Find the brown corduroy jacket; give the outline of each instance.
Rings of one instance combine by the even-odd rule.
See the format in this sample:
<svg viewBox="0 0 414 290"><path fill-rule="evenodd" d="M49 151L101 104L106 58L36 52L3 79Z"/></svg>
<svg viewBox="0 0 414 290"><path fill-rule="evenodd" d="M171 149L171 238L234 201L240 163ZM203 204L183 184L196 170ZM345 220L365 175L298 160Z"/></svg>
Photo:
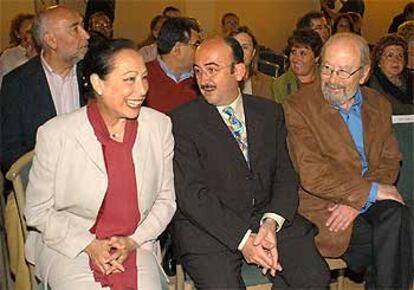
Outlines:
<svg viewBox="0 0 414 290"><path fill-rule="evenodd" d="M393 184L396 180L399 170L401 157L397 142L392 132L391 107L388 101L376 91L365 87L361 88L363 98L362 109L362 116L364 147L369 168L365 175L361 177L361 162L355 145L346 124L338 111L330 106L324 99L319 82L303 90L300 90L283 104L288 132L288 145L293 164L299 174L300 182L299 195L300 199L299 212L314 223L320 229L316 239L317 246L324 257L337 257L343 254L348 246L352 230L352 225L342 232L330 232L325 224L330 214L328 207L334 204L344 204L360 210L365 204L373 181L386 184Z"/></svg>

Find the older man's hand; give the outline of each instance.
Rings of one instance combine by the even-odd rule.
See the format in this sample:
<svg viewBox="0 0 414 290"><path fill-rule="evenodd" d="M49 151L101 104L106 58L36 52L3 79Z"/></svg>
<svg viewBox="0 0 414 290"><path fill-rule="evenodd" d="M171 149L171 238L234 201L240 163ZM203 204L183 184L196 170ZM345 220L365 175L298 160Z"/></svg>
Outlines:
<svg viewBox="0 0 414 290"><path fill-rule="evenodd" d="M358 210L352 207L346 205L340 204L336 204L328 208L328 211L331 212L331 213L326 223L326 226L329 227L329 230L334 232L343 231L354 221L357 216L358 216L359 212Z"/></svg>

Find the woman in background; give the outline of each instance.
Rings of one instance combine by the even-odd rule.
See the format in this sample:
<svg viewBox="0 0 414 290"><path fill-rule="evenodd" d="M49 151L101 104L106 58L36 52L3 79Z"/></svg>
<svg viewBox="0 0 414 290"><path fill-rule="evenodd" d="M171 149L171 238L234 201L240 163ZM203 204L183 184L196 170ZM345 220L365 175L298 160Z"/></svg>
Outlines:
<svg viewBox="0 0 414 290"><path fill-rule="evenodd" d="M246 94L250 94L255 96L262 97L272 100L271 89L271 84L272 78L269 76L258 71L258 43L254 35L247 26L241 26L234 32L230 35L238 41L243 50L244 56L244 62L246 66L246 72L245 76L243 80L242 88L242 92Z"/></svg>
<svg viewBox="0 0 414 290"><path fill-rule="evenodd" d="M289 56L290 66L288 70L280 77L274 80L272 84L272 92L274 100L279 103L283 103L286 97L290 96L302 87L313 83L318 77L318 72L317 65L322 47L322 40L318 33L310 29L298 29L300 30L295 30L288 40L288 46L286 50Z"/></svg>
<svg viewBox="0 0 414 290"><path fill-rule="evenodd" d="M15 68L21 65L30 59L27 55L27 51L24 40L25 35L31 30L34 15L30 14L18 14L12 19L9 35L10 39L10 43L8 48L3 51L0 57L0 85L1 87L2 78L9 72Z"/></svg>
<svg viewBox="0 0 414 290"><path fill-rule="evenodd" d="M30 231L26 246L27 259L35 265L36 275L53 289L66 290L111 289L115 290L134 289L161 290L162 274L156 256L159 249L156 239L169 223L176 209L172 164L174 142L172 136L170 119L163 114L148 108L141 107L148 89L147 72L142 56L137 52L135 44L130 41L116 39L103 44L89 51L84 60L85 76L88 82L86 89L90 101L88 105L72 113L54 118L38 129L33 165L29 177L25 214L28 226L34 227L37 231Z"/></svg>
<svg viewBox="0 0 414 290"><path fill-rule="evenodd" d="M334 22L333 29L333 34L341 32L355 32L354 29L354 22L352 18L349 14L345 13L343 14L339 14L335 20Z"/></svg>
<svg viewBox="0 0 414 290"><path fill-rule="evenodd" d="M392 105L393 109L393 114L410 114L414 113L413 106L413 95L409 93L409 88L406 67L408 57L407 48L407 44L403 38L395 34L388 34L380 39L373 49L372 56L372 74L367 85L385 95Z"/></svg>

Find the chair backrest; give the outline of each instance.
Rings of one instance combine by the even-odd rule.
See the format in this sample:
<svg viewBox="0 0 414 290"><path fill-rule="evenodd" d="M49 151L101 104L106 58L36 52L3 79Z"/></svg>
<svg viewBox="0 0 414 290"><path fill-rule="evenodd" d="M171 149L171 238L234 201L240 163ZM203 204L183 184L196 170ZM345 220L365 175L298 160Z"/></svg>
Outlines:
<svg viewBox="0 0 414 290"><path fill-rule="evenodd" d="M7 179L12 182L13 188L14 202L17 213L12 214L18 217L21 230L20 234L23 238L16 237L12 242L13 246L15 246L19 254L15 257L10 257L16 264L17 270L16 268L17 273L14 273L16 277L16 284L15 288L19 289L23 288L25 289L38 290L38 284L36 280L32 266L28 264L24 257L24 242L27 236L27 228L24 216L24 210L26 198L26 189L28 181L29 172L32 164L32 160L35 152L32 150L21 157L13 163L6 175ZM20 282L19 286L16 285Z"/></svg>
<svg viewBox="0 0 414 290"><path fill-rule="evenodd" d="M275 64L279 65L280 69L279 70L279 75L285 72L287 68L288 62L288 58L285 54L280 54L272 50L261 50L259 53L259 60L266 61Z"/></svg>
<svg viewBox="0 0 414 290"><path fill-rule="evenodd" d="M0 252L0 289L4 289L6 290L11 289L11 283L9 259L9 253L6 240L6 235L5 218L4 220L5 214L5 202L3 193L4 191L4 177L1 171L0 174Z"/></svg>
<svg viewBox="0 0 414 290"><path fill-rule="evenodd" d="M34 155L34 151L32 150L19 158L10 168L6 175L7 179L12 182L13 188L13 194L15 194L16 201L19 213L24 239L26 239L27 234L27 230L23 212L26 198L25 193L28 182L28 177L30 169L32 164L32 160Z"/></svg>
<svg viewBox="0 0 414 290"><path fill-rule="evenodd" d="M392 119L393 119L393 125L394 133L399 143L400 150L402 155L402 164L397 184L396 184L399 191L404 199L405 203L410 206L413 213L414 213L414 181L413 177L414 167L414 115L394 115Z"/></svg>

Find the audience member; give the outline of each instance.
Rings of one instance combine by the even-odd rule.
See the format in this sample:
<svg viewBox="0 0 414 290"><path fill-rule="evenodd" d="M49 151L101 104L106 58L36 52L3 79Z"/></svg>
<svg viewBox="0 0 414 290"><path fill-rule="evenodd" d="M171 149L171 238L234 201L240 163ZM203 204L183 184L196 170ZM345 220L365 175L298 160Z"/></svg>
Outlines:
<svg viewBox="0 0 414 290"><path fill-rule="evenodd" d="M288 144L292 159L299 176L300 183L299 198L299 212L318 226L319 233L316 237L316 243L321 254L328 257L342 257L352 271L361 271L369 267L372 271L373 280L365 286L369 289L409 289L413 275L411 244L412 233L410 213L394 184L398 175L401 157L397 141L393 135L390 104L376 91L360 86L368 78L370 69L369 49L365 39L353 33L340 33L331 37L323 48L321 55L320 82L299 92L285 101L284 105L288 134Z"/></svg>
<svg viewBox="0 0 414 290"><path fill-rule="evenodd" d="M64 6L54 6L38 14L33 22L33 36L42 49L41 55L34 58L11 72L4 77L0 94L1 105L2 151L3 168L5 172L15 160L34 147L36 130L43 123L54 116L72 111L85 104L80 91L83 85L80 68L76 63L84 57L87 50L89 35L83 28L82 18L76 11Z"/></svg>
<svg viewBox="0 0 414 290"><path fill-rule="evenodd" d="M328 14L331 19L335 19L338 15L339 14L351 12L358 13L362 18L364 15L365 9L365 5L364 0L341 0L339 1L342 5L340 9L336 12L335 9L335 1L320 0L320 3L321 7L326 14ZM332 3L333 1L333 5L328 5L328 2Z"/></svg>
<svg viewBox="0 0 414 290"><path fill-rule="evenodd" d="M273 80L271 88L273 97L276 102L281 103L289 96L296 92L300 88L313 84L318 77L317 65L322 45L322 41L318 33L310 29L298 29L300 30L295 30L288 40L287 53L289 57L290 66L287 72L277 79Z"/></svg>
<svg viewBox="0 0 414 290"><path fill-rule="evenodd" d="M241 94L238 83L245 77L245 66L243 62L243 50L235 39L230 37L205 40L196 51L194 69L199 87L204 98L199 98L173 111L171 115L176 143L174 161L174 171L178 210L173 223L174 235L179 257L185 270L191 277L197 289L246 289L241 274L242 260L258 265L274 284L273 288L309 288L322 289L328 287L329 273L325 263L316 250L314 243L314 226L306 220L295 214L297 205L297 179L290 162L285 143L285 130L282 111L279 105L264 99Z"/></svg>
<svg viewBox="0 0 414 290"><path fill-rule="evenodd" d="M165 7L162 13L162 15L173 18L174 17L181 17L181 11L177 8L173 6L169 6Z"/></svg>
<svg viewBox="0 0 414 290"><path fill-rule="evenodd" d="M272 78L269 76L262 73L257 69L258 63L258 56L257 56L259 47L256 38L247 26L241 26L232 35L239 43L243 50L244 57L244 61L246 68L246 73L243 79L242 84L242 93L266 98L270 100L273 100L271 92L271 84Z"/></svg>
<svg viewBox="0 0 414 290"><path fill-rule="evenodd" d="M368 82L368 86L383 94L391 102L393 114L414 114L414 102L413 95L409 94L408 77L405 67L408 59L407 44L403 38L394 34L390 34L381 38L374 47L372 54L372 74Z"/></svg>
<svg viewBox="0 0 414 290"><path fill-rule="evenodd" d="M323 14L323 13L319 12L311 11L299 19L296 25L296 29L311 29L315 31L319 34L321 38L323 43L325 43L329 38L331 34L331 28L327 20Z"/></svg>
<svg viewBox="0 0 414 290"><path fill-rule="evenodd" d="M11 23L10 34L9 33L10 41L10 47L3 51L0 57L0 84L1 86L2 79L6 74L29 60L29 59L26 55L26 49L24 46L23 40L25 33L31 29L31 25L33 21L34 15L30 14L19 14L15 16Z"/></svg>
<svg viewBox="0 0 414 290"><path fill-rule="evenodd" d="M408 70L413 71L414 71L414 20L410 20L405 22L398 27L397 34L403 38L407 43L408 51L408 59L407 64L406 66Z"/></svg>
<svg viewBox="0 0 414 290"><path fill-rule="evenodd" d="M30 30L25 32L22 39L22 46L25 48L26 52L25 54L28 60L36 56L40 53L40 48L34 39L32 31Z"/></svg>
<svg viewBox="0 0 414 290"><path fill-rule="evenodd" d="M236 32L239 27L240 23L240 19L239 18L236 14L232 12L228 12L223 15L221 19L221 28L223 36L230 36L232 33Z"/></svg>
<svg viewBox="0 0 414 290"><path fill-rule="evenodd" d="M151 37L154 41L153 43L140 47L139 50L140 53L143 57L145 62L149 62L155 60L158 55L156 40L158 36L160 30L165 21L166 21L168 17L164 15L156 15L152 20L150 24L150 33Z"/></svg>
<svg viewBox="0 0 414 290"><path fill-rule="evenodd" d="M177 17L167 19L161 29L157 39L157 45L159 56L154 61L147 63L148 73L148 79L150 88L147 97L147 106L163 112L168 112L176 107L193 99L197 96L197 90L193 75L194 52L201 40L200 35L200 28L196 22L188 18Z"/></svg>
<svg viewBox="0 0 414 290"><path fill-rule="evenodd" d="M360 14L355 12L347 12L346 14L350 16L353 20L354 26L354 33L361 35L362 33L362 28L363 20Z"/></svg>
<svg viewBox="0 0 414 290"><path fill-rule="evenodd" d="M85 56L85 73L88 83L85 94L90 98L88 106L71 113L54 118L39 128L32 167L30 171L25 213L27 224L35 229L30 231L26 246L28 261L34 264L37 277L53 289L141 289L162 290L162 275L156 258L157 238L171 220L176 208L175 199L172 161L174 144L170 121L167 116L148 108L141 107L148 89L147 72L143 59L136 50L136 45L130 41L119 39L104 43Z"/></svg>
<svg viewBox="0 0 414 290"><path fill-rule="evenodd" d="M353 19L349 14L345 13L343 14L339 14L335 19L333 26L333 34L343 32L355 32L354 29L354 23Z"/></svg>
<svg viewBox="0 0 414 290"><path fill-rule="evenodd" d="M109 16L104 13L106 12L100 11L94 13L89 17L88 22L88 31L91 35L94 32L98 32L103 35L108 39L111 39L113 36L113 24Z"/></svg>
<svg viewBox="0 0 414 290"><path fill-rule="evenodd" d="M393 33L397 32L398 26L408 20L414 20L414 3L412 0L405 5L403 12L395 16L392 21L388 30L388 33Z"/></svg>

